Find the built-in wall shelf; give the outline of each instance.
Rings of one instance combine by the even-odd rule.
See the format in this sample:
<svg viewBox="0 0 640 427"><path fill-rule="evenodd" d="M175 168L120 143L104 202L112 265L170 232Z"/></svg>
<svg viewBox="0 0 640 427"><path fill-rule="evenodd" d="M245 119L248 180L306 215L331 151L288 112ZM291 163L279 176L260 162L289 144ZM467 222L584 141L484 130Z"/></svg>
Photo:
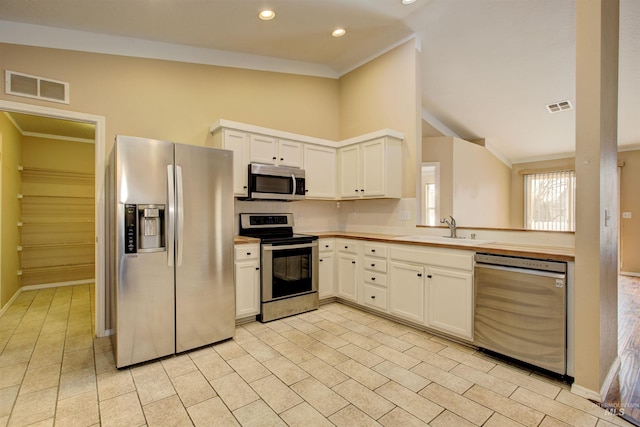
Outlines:
<svg viewBox="0 0 640 427"><path fill-rule="evenodd" d="M19 252L21 267L20 281L23 286L84 280L93 278L95 273L95 178L93 173L39 167L19 166L22 179L22 194L17 195L20 201L21 217L18 225L21 235L21 244Z"/></svg>
<svg viewBox="0 0 640 427"><path fill-rule="evenodd" d="M22 174L23 181L37 182L41 182L49 184L58 183L62 184L93 185L95 177L93 173L92 173L42 168L19 166L18 168Z"/></svg>

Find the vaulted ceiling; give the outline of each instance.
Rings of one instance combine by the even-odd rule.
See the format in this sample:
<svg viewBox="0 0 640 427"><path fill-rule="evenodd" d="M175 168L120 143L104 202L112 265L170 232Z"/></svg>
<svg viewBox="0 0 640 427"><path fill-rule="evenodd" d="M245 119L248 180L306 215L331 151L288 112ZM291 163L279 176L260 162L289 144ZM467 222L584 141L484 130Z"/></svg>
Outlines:
<svg viewBox="0 0 640 427"><path fill-rule="evenodd" d="M573 152L575 137L575 109L552 114L547 111L546 104L568 100L575 106L575 0L418 0L406 6L399 0L181 0L144 1L134 0L85 1L71 0L0 0L0 42L27 44L133 55L147 55L149 51L167 59L217 61L226 65L334 77L338 77L413 35L421 46L421 79L424 134L451 133L466 139L486 139L486 144L512 162L560 156ZM640 0L620 0L619 145L624 149L640 147ZM257 19L257 14L264 6L276 10L276 19L266 22ZM347 34L340 38L332 38L329 32L338 27L347 28Z"/></svg>

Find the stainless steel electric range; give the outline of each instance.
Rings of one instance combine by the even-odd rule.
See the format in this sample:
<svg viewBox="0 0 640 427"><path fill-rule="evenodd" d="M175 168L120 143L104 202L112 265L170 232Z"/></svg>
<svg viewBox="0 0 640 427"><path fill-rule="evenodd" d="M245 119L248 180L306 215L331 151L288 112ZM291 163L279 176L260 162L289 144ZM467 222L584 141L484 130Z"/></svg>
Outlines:
<svg viewBox="0 0 640 427"><path fill-rule="evenodd" d="M258 318L261 322L265 322L317 309L319 304L318 291L318 247L317 236L293 234L293 214L289 213L281 214L240 214L239 235L258 238L261 242L261 312Z"/></svg>

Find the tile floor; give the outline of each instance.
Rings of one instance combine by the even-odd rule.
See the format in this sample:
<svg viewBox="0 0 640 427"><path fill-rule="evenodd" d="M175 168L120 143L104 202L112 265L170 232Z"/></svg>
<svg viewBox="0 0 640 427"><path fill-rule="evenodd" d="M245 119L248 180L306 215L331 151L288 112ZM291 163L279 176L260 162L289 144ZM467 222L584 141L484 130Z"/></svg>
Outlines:
<svg viewBox="0 0 640 427"><path fill-rule="evenodd" d="M316 311L264 324L256 322L237 327L234 339L198 350L127 369L115 370L109 338L92 338L93 286L84 285L22 292L0 319L0 426L90 426L94 425L115 426L332 426L473 426L622 426L630 424L570 392L564 384L509 365L449 341L337 303L322 306Z"/></svg>

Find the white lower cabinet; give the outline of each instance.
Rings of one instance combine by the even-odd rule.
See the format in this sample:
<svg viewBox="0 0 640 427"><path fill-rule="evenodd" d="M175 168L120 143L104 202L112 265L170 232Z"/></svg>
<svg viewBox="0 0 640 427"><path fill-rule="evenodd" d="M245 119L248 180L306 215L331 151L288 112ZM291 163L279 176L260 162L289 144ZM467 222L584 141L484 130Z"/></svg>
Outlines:
<svg viewBox="0 0 640 427"><path fill-rule="evenodd" d="M473 340L473 275L469 272L461 271L445 268L429 267L428 272L429 284L427 288L426 310L427 316L426 325L431 328L469 340Z"/></svg>
<svg viewBox="0 0 640 427"><path fill-rule="evenodd" d="M336 239L335 244L337 255L337 293L339 297L356 302L358 299L358 284L359 276L358 271L360 267L359 262L360 256L360 245L358 241L343 239Z"/></svg>
<svg viewBox="0 0 640 427"><path fill-rule="evenodd" d="M389 291L390 295L389 306L390 313L398 316L421 324L424 323L425 293L425 267L395 261L391 261L389 271Z"/></svg>
<svg viewBox="0 0 640 427"><path fill-rule="evenodd" d="M318 247L319 249L318 286L318 295L320 299L331 297L335 296L335 262L334 239L319 239Z"/></svg>
<svg viewBox="0 0 640 427"><path fill-rule="evenodd" d="M256 315L260 313L260 248L258 244L243 244L235 246L235 266L234 270L235 278L236 300L236 319Z"/></svg>

